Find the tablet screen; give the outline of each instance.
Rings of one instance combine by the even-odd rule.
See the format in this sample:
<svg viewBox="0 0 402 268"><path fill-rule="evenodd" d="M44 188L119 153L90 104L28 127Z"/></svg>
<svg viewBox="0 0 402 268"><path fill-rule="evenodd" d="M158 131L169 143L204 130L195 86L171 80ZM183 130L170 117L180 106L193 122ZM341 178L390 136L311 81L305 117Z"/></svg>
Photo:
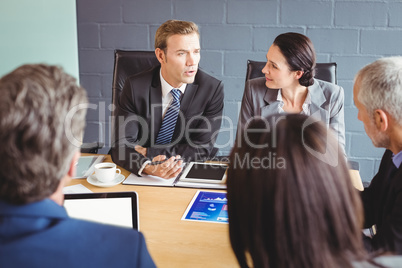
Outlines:
<svg viewBox="0 0 402 268"><path fill-rule="evenodd" d="M214 180L218 181L222 180L227 168L228 167L224 165L204 164L194 163L191 168L190 170L185 177L187 179L195 179Z"/></svg>
<svg viewBox="0 0 402 268"><path fill-rule="evenodd" d="M102 193L80 194L66 194L65 197L64 206L67 212L70 217L85 220L93 221L105 224L109 224L123 227L127 227L135 229L138 229L138 221L137 198L136 194L132 192L128 192L124 193Z"/></svg>

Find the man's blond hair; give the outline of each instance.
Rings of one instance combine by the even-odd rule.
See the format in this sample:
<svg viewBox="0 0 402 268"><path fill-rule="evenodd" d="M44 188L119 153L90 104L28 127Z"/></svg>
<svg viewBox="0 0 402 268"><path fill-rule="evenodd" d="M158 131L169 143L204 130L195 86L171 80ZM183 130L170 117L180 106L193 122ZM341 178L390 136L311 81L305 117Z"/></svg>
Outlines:
<svg viewBox="0 0 402 268"><path fill-rule="evenodd" d="M172 36L177 34L182 35L186 35L190 34L195 33L199 36L200 36L199 32L198 27L194 22L188 21L172 20L168 20L159 27L156 32L155 37L155 49L158 48L166 52L168 38Z"/></svg>

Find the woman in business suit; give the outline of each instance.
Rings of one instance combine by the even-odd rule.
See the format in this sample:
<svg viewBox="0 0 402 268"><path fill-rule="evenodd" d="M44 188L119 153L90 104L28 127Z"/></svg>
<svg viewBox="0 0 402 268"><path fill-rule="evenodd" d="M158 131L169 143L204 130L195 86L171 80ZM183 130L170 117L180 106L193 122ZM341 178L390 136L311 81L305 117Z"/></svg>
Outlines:
<svg viewBox="0 0 402 268"><path fill-rule="evenodd" d="M288 32L277 36L267 53L267 63L262 70L266 78L260 78L252 79L247 81L245 87L239 120L238 131L243 130L249 120L255 117L265 117L272 114L279 113L299 113L307 115L322 121L329 127L333 129L337 134L339 144L344 150L345 142L344 109L344 95L343 88L334 84L313 78L315 74L316 58L315 51L312 42L307 36L297 33Z"/></svg>
<svg viewBox="0 0 402 268"><path fill-rule="evenodd" d="M333 136L328 136L326 126L319 121L305 127L310 117L298 114L276 114L263 119L253 119L246 128L248 135L238 139L230 156L227 178L227 191L230 241L234 252L241 267L257 267L294 268L299 267L320 268L325 267L329 268L348 267L360 268L375 267L402 267L402 257L384 256L372 260L364 250L361 228L364 220L361 200L357 191L352 185L347 166L339 145ZM385 265L380 266L373 262Z"/></svg>

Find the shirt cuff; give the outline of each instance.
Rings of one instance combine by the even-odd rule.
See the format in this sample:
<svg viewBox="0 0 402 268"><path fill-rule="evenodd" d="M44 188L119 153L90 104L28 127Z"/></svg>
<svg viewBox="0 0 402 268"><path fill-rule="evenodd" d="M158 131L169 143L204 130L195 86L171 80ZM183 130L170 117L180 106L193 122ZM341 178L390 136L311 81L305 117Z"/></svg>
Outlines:
<svg viewBox="0 0 402 268"><path fill-rule="evenodd" d="M138 172L138 175L141 176L142 176L142 172L143 170L146 166L147 165L153 161L148 160L146 161L145 161Z"/></svg>

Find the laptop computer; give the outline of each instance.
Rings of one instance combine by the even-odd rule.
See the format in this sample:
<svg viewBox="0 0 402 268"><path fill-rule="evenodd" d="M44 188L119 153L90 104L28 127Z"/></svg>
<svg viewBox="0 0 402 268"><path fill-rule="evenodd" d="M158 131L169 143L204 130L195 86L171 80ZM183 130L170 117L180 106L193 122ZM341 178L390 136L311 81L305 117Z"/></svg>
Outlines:
<svg viewBox="0 0 402 268"><path fill-rule="evenodd" d="M110 192L108 193L93 193L71 194L65 194L64 206L67 212L70 217L85 220L93 221L105 224L109 224L124 227L132 228L139 231L139 220L138 197L137 192Z"/></svg>

